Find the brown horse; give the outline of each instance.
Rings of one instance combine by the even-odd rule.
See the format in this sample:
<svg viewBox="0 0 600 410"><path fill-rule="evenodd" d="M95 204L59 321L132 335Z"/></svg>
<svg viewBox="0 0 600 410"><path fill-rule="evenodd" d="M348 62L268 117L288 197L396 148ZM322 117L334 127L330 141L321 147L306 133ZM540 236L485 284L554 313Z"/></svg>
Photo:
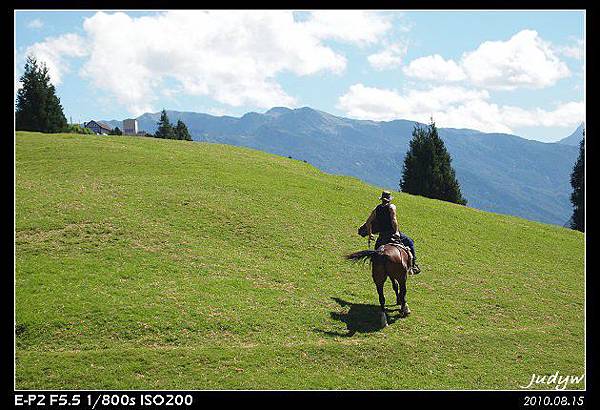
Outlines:
<svg viewBox="0 0 600 410"><path fill-rule="evenodd" d="M385 299L383 285L389 276L396 296L396 304L401 306L400 312L402 316L407 316L411 312L406 301L406 281L412 265L412 257L410 253L404 249L388 244L381 246L375 250L364 250L347 255L346 259L351 260L356 262L370 260L372 268L372 277L377 289L381 310L381 319L382 327L387 326L387 317L385 311Z"/></svg>

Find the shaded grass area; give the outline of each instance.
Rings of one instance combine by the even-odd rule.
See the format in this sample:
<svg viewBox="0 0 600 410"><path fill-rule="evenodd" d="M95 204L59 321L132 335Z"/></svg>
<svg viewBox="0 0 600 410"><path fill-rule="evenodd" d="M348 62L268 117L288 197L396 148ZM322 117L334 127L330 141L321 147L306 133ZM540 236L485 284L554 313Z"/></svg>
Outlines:
<svg viewBox="0 0 600 410"><path fill-rule="evenodd" d="M400 228L415 240L423 274L409 278L407 299L414 314L403 320L390 311L392 326L378 329L377 297L368 268L344 262L341 255L367 247L356 231L377 201L380 189L351 178L324 174L302 162L246 149L214 144L139 138L54 135L18 132L16 139L16 306L17 360L16 382L17 388L229 388L309 389L318 388L388 389L405 388L514 388L528 384L532 374L583 374L583 235L578 232L404 194L396 194ZM389 303L395 301L390 285L386 286Z"/></svg>

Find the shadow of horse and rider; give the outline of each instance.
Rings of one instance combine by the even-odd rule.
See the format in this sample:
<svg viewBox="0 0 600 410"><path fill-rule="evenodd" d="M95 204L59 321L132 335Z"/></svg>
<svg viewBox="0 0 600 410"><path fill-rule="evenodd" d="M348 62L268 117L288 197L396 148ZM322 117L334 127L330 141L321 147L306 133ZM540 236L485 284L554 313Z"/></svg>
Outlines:
<svg viewBox="0 0 600 410"><path fill-rule="evenodd" d="M385 326L382 326L379 315L381 310L379 305L359 303L353 303L337 297L331 297L339 306L344 308L349 307L347 312L330 311L331 318L337 321L345 323L347 329L346 333L334 331L316 330L318 332L329 336L342 337L351 337L358 333L369 333L382 330ZM398 320L405 318L407 315L399 307L395 309L386 308L387 316L387 323L392 324Z"/></svg>

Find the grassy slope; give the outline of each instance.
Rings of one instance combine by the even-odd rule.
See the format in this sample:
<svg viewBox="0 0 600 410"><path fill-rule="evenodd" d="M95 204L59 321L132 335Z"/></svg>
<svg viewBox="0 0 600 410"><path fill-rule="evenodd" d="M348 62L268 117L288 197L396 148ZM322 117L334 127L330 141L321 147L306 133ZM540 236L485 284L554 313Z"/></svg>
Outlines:
<svg viewBox="0 0 600 410"><path fill-rule="evenodd" d="M581 374L583 370L583 235L577 232L403 194L396 195L400 226L415 239L424 274L409 278L407 298L414 314L399 320L391 311L393 324L384 330L377 329L377 296L368 269L341 260L344 253L366 248L366 242L354 233L375 203L380 190L352 178L327 175L304 163L243 148L152 139L16 133L16 252L17 388L189 388L193 389L432 388L514 388L528 384L532 374ZM391 285L385 285L389 304L394 301Z"/></svg>

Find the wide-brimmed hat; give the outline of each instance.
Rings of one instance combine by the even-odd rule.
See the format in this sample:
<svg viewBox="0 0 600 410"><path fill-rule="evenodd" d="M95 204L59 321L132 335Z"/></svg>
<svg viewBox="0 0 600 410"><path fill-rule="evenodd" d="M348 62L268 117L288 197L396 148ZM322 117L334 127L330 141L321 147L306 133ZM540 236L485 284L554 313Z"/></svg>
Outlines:
<svg viewBox="0 0 600 410"><path fill-rule="evenodd" d="M391 201L393 198L393 196L391 196L391 192L387 191L383 191L379 199L382 200Z"/></svg>

